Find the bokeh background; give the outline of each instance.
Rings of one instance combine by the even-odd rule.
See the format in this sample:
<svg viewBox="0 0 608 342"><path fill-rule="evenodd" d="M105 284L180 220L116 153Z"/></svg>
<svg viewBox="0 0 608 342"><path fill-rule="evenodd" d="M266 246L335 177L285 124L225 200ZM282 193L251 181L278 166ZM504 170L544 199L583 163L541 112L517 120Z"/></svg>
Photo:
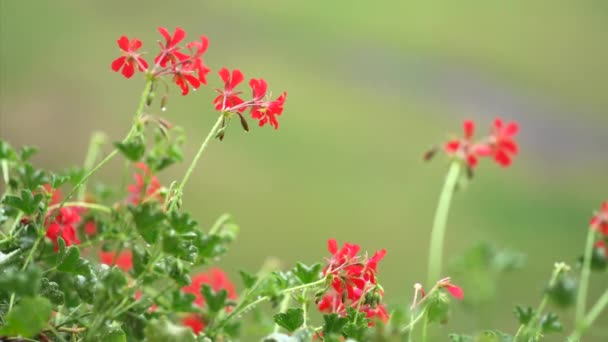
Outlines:
<svg viewBox="0 0 608 342"><path fill-rule="evenodd" d="M157 26L182 26L193 40L205 33L212 43L204 59L215 71L223 66L242 69L247 77L265 77L276 94L285 89L289 94L278 132L266 127L246 134L233 124L224 142L211 144L185 193L186 206L196 212L198 220L207 226L224 211L232 213L241 227L241 235L221 264L236 281L238 268L255 272L269 255L289 266L298 260L308 263L324 260L328 237L359 243L369 251L385 247L389 251L379 270L388 302L405 306L411 299L412 283L426 280L427 248L432 217L448 162L441 156L428 165L420 159L425 150L455 133L460 134L462 118L474 118L484 132L496 115L521 123L521 151L512 168L502 169L489 162L483 163L466 191L457 194L449 224L446 256L449 260L482 240L527 254L527 264L522 270L500 277L497 296L481 317L458 307L445 331L469 332L488 326L514 332L517 326L511 314L514 303L536 306L555 260L573 264L583 248L588 219L608 194L607 86L608 72L608 2L597 0L565 1L244 1L0 1L0 134L14 146L26 144L42 147L35 163L55 170L82 163L91 132L102 129L113 142L124 137L144 83L140 75L128 80L110 70L110 63L119 53L115 40L121 35L140 38L151 55L156 54ZM190 159L217 116L211 105L214 87L221 85L215 73L210 75L210 85L183 99L174 87L165 118L187 129L186 160ZM115 161L95 178L108 183L121 176L122 161ZM184 174L186 163L158 175L166 184ZM608 340L608 330L600 327L592 332L588 341ZM605 274L594 278L593 299L608 282ZM556 309L566 322L571 321L571 311Z"/></svg>

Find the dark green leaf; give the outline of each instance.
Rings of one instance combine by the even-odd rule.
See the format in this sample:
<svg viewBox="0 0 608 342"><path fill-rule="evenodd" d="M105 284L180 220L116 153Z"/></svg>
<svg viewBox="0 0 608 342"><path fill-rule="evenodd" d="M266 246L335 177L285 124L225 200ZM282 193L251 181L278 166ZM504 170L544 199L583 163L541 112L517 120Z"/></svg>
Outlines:
<svg viewBox="0 0 608 342"><path fill-rule="evenodd" d="M134 219L136 227L138 231L145 241L152 244L158 240L159 232L165 218L165 214L161 211L156 202L148 202L136 207L132 206L129 207Z"/></svg>
<svg viewBox="0 0 608 342"><path fill-rule="evenodd" d="M172 228L181 233L190 232L196 229L197 222L191 218L190 214L184 212L180 212L172 211L169 216L169 223Z"/></svg>
<svg viewBox="0 0 608 342"><path fill-rule="evenodd" d="M102 327L98 333L99 341L110 342L126 342L127 340L125 332L121 328L121 323L114 321L110 323L107 323Z"/></svg>
<svg viewBox="0 0 608 342"><path fill-rule="evenodd" d="M557 305L561 307L567 307L573 305L576 299L577 293L577 281L571 276L562 274L558 278L553 286L547 289L548 294L550 299Z"/></svg>
<svg viewBox="0 0 608 342"><path fill-rule="evenodd" d="M52 306L48 299L41 297L24 297L7 315L6 320L6 324L0 331L0 335L15 336L33 337L46 327L50 318L52 311Z"/></svg>
<svg viewBox="0 0 608 342"><path fill-rule="evenodd" d="M258 278L256 276L241 270L239 273L246 289L248 289L252 287L256 282Z"/></svg>
<svg viewBox="0 0 608 342"><path fill-rule="evenodd" d="M323 330L324 335L342 334L342 330L347 323L348 323L348 319L345 317L341 317L336 314L332 314L328 315L323 316L324 321Z"/></svg>
<svg viewBox="0 0 608 342"><path fill-rule="evenodd" d="M201 291L201 293L205 299L205 302L210 312L216 313L223 309L226 305L226 301L228 293L224 288L216 292L207 284L203 284Z"/></svg>
<svg viewBox="0 0 608 342"><path fill-rule="evenodd" d="M12 195L6 196L3 202L5 204L18 209L25 213L27 215L31 215L35 213L44 197L42 194L38 193L34 196L31 191L22 188L21 193L21 197L14 196Z"/></svg>
<svg viewBox="0 0 608 342"><path fill-rule="evenodd" d="M60 271L68 273L84 275L85 276L89 276L93 273L89 261L80 257L79 249L75 246L71 246L65 250L65 255L61 258L57 268Z"/></svg>
<svg viewBox="0 0 608 342"><path fill-rule="evenodd" d="M34 147L27 146L23 146L21 149L20 154L20 158L22 161L26 161L32 156L36 153L38 152L38 148Z"/></svg>
<svg viewBox="0 0 608 342"><path fill-rule="evenodd" d="M527 325L534 316L535 314L535 310L530 307L526 307L516 306L514 312L516 317L521 325Z"/></svg>
<svg viewBox="0 0 608 342"><path fill-rule="evenodd" d="M145 146L141 138L135 138L125 142L115 142L114 145L125 157L131 161L136 162L140 160L143 156L145 152Z"/></svg>
<svg viewBox="0 0 608 342"><path fill-rule="evenodd" d="M14 267L13 267L3 269L0 273L0 293L6 291L6 293L14 293L20 296L33 296L38 295L41 275L41 271L37 268L31 267L23 271Z"/></svg>
<svg viewBox="0 0 608 342"><path fill-rule="evenodd" d="M321 271L322 264L318 263L308 266L302 263L298 262L294 270L294 273L299 280L304 284L311 283L320 279Z"/></svg>
<svg viewBox="0 0 608 342"><path fill-rule="evenodd" d="M562 324L559 322L558 317L556 314L550 313L548 314L543 316L541 320L541 329L543 333L547 334L556 332L560 332L564 329L563 328Z"/></svg>
<svg viewBox="0 0 608 342"><path fill-rule="evenodd" d="M278 313L274 315L274 322L288 331L292 332L299 328L304 322L303 311L301 308L289 308L286 312L282 313Z"/></svg>
<svg viewBox="0 0 608 342"><path fill-rule="evenodd" d="M427 300L426 309L426 313L428 317L428 321L431 322L446 323L448 319L449 313L449 300L445 293L439 292L438 291Z"/></svg>

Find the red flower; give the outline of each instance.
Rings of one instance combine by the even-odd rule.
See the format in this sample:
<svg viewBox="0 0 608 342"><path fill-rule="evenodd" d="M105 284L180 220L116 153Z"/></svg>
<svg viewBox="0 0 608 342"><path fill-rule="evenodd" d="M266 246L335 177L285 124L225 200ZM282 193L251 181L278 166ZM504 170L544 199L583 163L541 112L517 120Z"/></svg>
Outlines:
<svg viewBox="0 0 608 342"><path fill-rule="evenodd" d="M600 240L595 243L595 248L598 249L602 250L606 256L607 258L608 256L608 246L607 248L606 243L604 240Z"/></svg>
<svg viewBox="0 0 608 342"><path fill-rule="evenodd" d="M453 297L459 300L463 300L464 298L464 292L462 288L458 286L451 283L451 279L448 277L443 279L438 282L438 287L444 289L450 293Z"/></svg>
<svg viewBox="0 0 608 342"><path fill-rule="evenodd" d="M236 299L237 295L234 286L225 273L221 269L215 268L211 268L206 272L200 273L194 276L191 284L182 288L182 292L194 294L196 297L194 304L204 308L205 300L201 293L202 284L208 284L216 292L223 289L227 291L229 299ZM186 326L188 326L197 334L203 330L205 326L205 322L202 317L194 314L190 314L183 318L182 323Z"/></svg>
<svg viewBox="0 0 608 342"><path fill-rule="evenodd" d="M107 265L115 265L119 268L127 272L131 269L133 265L132 260L132 251L123 251L116 257L116 252L108 252L100 251L98 252L100 262Z"/></svg>
<svg viewBox="0 0 608 342"><path fill-rule="evenodd" d="M205 326L205 323L201 317L195 314L189 314L182 319L182 324L191 328L193 332L197 335L204 330Z"/></svg>
<svg viewBox="0 0 608 342"><path fill-rule="evenodd" d="M262 104L252 107L251 112L252 118L259 120L259 126L262 127L267 123L268 123L276 129L278 129L278 122L276 116L282 115L284 103L286 99L287 93L283 92L276 100L269 102L263 102Z"/></svg>
<svg viewBox="0 0 608 342"><path fill-rule="evenodd" d="M224 82L225 84L223 90L216 89L216 91L221 94L214 99L214 103L216 110L222 111L226 111L244 102L239 96L240 92L235 92L233 89L245 79L241 71L237 69L232 70L232 76L227 68L221 68L218 73ZM245 111L245 107L238 109L239 112Z"/></svg>
<svg viewBox="0 0 608 342"><path fill-rule="evenodd" d="M134 204L140 204L143 200L152 199L162 201L163 197L160 192L161 186L156 176L153 176L147 166L143 163L137 163L136 167L140 169L142 173L135 173L134 176L136 183L128 186L129 197L127 202Z"/></svg>
<svg viewBox="0 0 608 342"><path fill-rule="evenodd" d="M444 150L448 155L452 155L466 162L470 168L476 167L478 163L478 157L491 155L492 150L488 145L475 143L473 139L475 128L475 123L471 120L464 120L463 125L464 137L460 139L454 139L447 142L444 146Z"/></svg>
<svg viewBox="0 0 608 342"><path fill-rule="evenodd" d="M51 195L51 199L49 205L53 205L58 204L61 202L62 197L62 193L60 189L52 189L51 185L49 184L44 184L43 186L47 193Z"/></svg>
<svg viewBox="0 0 608 342"><path fill-rule="evenodd" d="M77 226L81 219L79 212L79 208L73 207L62 207L57 213L53 212L48 213L45 225L47 229L46 231L46 235L54 244L54 249L56 253L59 249L58 238L61 237L65 242L66 246L77 245L81 243L77 236L75 227ZM48 222L51 217L54 221Z"/></svg>
<svg viewBox="0 0 608 342"><path fill-rule="evenodd" d="M122 67L122 73L124 77L129 78L133 76L136 66L139 71L144 71L148 66L147 62L136 52L142 45L141 41L135 37L130 41L126 36L122 36L116 41L123 52L123 55L114 60L111 65L112 70L118 72Z"/></svg>
<svg viewBox="0 0 608 342"><path fill-rule="evenodd" d="M506 167L510 165L512 160L512 157L518 153L518 146L513 137L517 134L519 128L517 122L510 122L504 126L502 119L496 118L494 124L490 137L490 143L493 149L492 153L496 162L501 166Z"/></svg>
<svg viewBox="0 0 608 342"><path fill-rule="evenodd" d="M608 236L608 201L604 201L601 206L600 212L596 213L592 218L590 222L590 225L592 229L597 231L604 235L604 236Z"/></svg>
<svg viewBox="0 0 608 342"><path fill-rule="evenodd" d="M193 52L193 61L191 64L191 68L197 71L199 81L203 84L207 84L206 75L211 71L203 62L202 56L206 51L209 45L208 38L204 36L200 36L201 42L194 42L188 43L187 47Z"/></svg>
<svg viewBox="0 0 608 342"><path fill-rule="evenodd" d="M173 80L182 90L182 95L187 95L189 91L189 87L188 82L192 87L193 89L197 89L201 83L198 78L192 75L196 70L189 65L178 66L174 67L173 72Z"/></svg>
<svg viewBox="0 0 608 342"><path fill-rule="evenodd" d="M180 47L176 46L186 37L185 31L177 26L172 37L167 30L163 27L159 27L158 30L165 39L165 43L164 45L159 41L161 51L158 56L154 60L155 64L165 67L168 61L174 65L189 58L189 56L179 51Z"/></svg>
<svg viewBox="0 0 608 342"><path fill-rule="evenodd" d="M89 220L85 223L84 228L84 230L85 234L90 235L88 236L95 235L97 232L97 228L96 224L93 220Z"/></svg>

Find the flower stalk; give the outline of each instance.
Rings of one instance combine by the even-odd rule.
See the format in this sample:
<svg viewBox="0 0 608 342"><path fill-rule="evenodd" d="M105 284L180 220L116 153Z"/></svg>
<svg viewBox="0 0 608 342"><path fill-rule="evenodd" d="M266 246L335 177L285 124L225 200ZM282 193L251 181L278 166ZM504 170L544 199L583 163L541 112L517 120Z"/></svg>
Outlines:
<svg viewBox="0 0 608 342"><path fill-rule="evenodd" d="M591 270L591 262L594 242L595 240L595 232L592 228L588 229L588 230L584 253L583 263L581 273L580 285L577 297L575 315L575 321L578 326L584 318L585 308L587 299L587 295Z"/></svg>

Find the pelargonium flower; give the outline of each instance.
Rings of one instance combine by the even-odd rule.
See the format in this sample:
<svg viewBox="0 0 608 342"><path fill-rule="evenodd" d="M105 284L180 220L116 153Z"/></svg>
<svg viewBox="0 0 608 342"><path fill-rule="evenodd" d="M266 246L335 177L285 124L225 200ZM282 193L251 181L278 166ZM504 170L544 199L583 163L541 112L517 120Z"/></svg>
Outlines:
<svg viewBox="0 0 608 342"><path fill-rule="evenodd" d="M172 37L165 27L159 27L158 30L165 39L165 44L159 41L159 45L161 49L161 51L154 60L155 64L165 67L169 61L174 65L181 61L185 60L189 58L189 56L179 51L180 47L176 46L185 38L186 34L184 30L177 26Z"/></svg>
<svg viewBox="0 0 608 342"><path fill-rule="evenodd" d="M200 85L200 80L192 74L196 72L194 68L188 65L184 65L180 66L173 67L173 80L182 90L182 95L186 96L189 92L189 84L193 89L197 89Z"/></svg>
<svg viewBox="0 0 608 342"><path fill-rule="evenodd" d="M590 222L590 225L592 229L597 231L604 235L604 236L608 236L608 201L604 201L601 206L600 211L593 216Z"/></svg>
<svg viewBox="0 0 608 342"><path fill-rule="evenodd" d="M136 38L129 40L126 36L122 36L116 41L123 52L122 56L114 60L111 65L112 70L116 72L122 69L122 75L127 78L133 77L136 68L140 71L146 70L148 66L147 62L145 61L137 51L142 45L141 41Z"/></svg>
<svg viewBox="0 0 608 342"><path fill-rule="evenodd" d="M458 286L451 283L451 279L448 277L443 279L438 282L438 287L444 289L449 293L455 298L459 300L463 300L464 298L464 292L462 288Z"/></svg>
<svg viewBox="0 0 608 342"><path fill-rule="evenodd" d="M240 70L234 69L231 74L227 68L223 68L218 71L218 73L225 84L223 90L217 89L215 90L220 94L214 99L214 103L216 110L223 111L227 110L245 102L238 96L242 93L235 91L235 87L244 80L244 76ZM246 109L244 106L237 111L242 112Z"/></svg>
<svg viewBox="0 0 608 342"><path fill-rule="evenodd" d="M200 273L194 276L190 285L185 286L182 288L182 292L194 294L196 298L195 299L194 304L202 308L205 304L205 300L201 293L202 284L207 284L216 292L223 289L227 291L227 298L234 300L238 297L234 286L227 276L220 268L211 268L206 272ZM182 324L191 328L196 335L203 330L205 326L205 322L203 318L195 314L190 314L182 319Z"/></svg>
<svg viewBox="0 0 608 342"><path fill-rule="evenodd" d="M50 239L54 244L54 249L56 253L59 249L58 238L61 237L65 242L66 246L77 245L81 243L76 233L76 226L80 223L81 219L79 212L79 208L73 207L63 207L57 211L49 212L45 223L46 231L46 237ZM49 222L50 218L53 220Z"/></svg>
<svg viewBox="0 0 608 342"><path fill-rule="evenodd" d="M120 252L117 257L115 252L111 252L99 251L98 255L101 263L111 266L114 265L128 273L133 266L132 257L132 252L127 250Z"/></svg>
<svg viewBox="0 0 608 342"><path fill-rule="evenodd" d="M133 175L136 183L128 186L129 197L128 202L132 204L140 204L142 201L150 199L162 201L163 197L160 191L162 187L156 176L152 175L148 167L143 163L137 163L136 167L141 170L141 173L137 172Z"/></svg>
<svg viewBox="0 0 608 342"><path fill-rule="evenodd" d="M201 42L191 42L187 44L187 48L193 52L193 56L191 57L193 60L190 65L193 70L196 70L198 77L199 81L203 84L207 84L206 75L212 70L206 66L203 62L202 56L206 51L209 44L207 36L200 36Z"/></svg>
<svg viewBox="0 0 608 342"><path fill-rule="evenodd" d="M261 104L253 106L251 110L251 115L253 119L259 120L259 126L262 127L268 123L277 130L279 125L276 116L282 115L284 103L286 99L287 93L283 92L278 98L273 101L267 102L262 102Z"/></svg>
<svg viewBox="0 0 608 342"><path fill-rule="evenodd" d="M449 155L454 156L466 162L471 169L476 167L478 163L478 157L487 156L491 154L492 150L487 144L477 143L473 140L475 129L475 123L471 120L464 120L463 125L464 137L448 141L444 146L445 152Z"/></svg>
<svg viewBox="0 0 608 342"><path fill-rule="evenodd" d="M513 137L517 134L519 127L516 122L510 122L506 124L503 123L502 119L498 118L494 122L489 141L492 148L492 153L496 162L501 166L506 167L510 165L512 161L512 157L518 153L518 146Z"/></svg>

